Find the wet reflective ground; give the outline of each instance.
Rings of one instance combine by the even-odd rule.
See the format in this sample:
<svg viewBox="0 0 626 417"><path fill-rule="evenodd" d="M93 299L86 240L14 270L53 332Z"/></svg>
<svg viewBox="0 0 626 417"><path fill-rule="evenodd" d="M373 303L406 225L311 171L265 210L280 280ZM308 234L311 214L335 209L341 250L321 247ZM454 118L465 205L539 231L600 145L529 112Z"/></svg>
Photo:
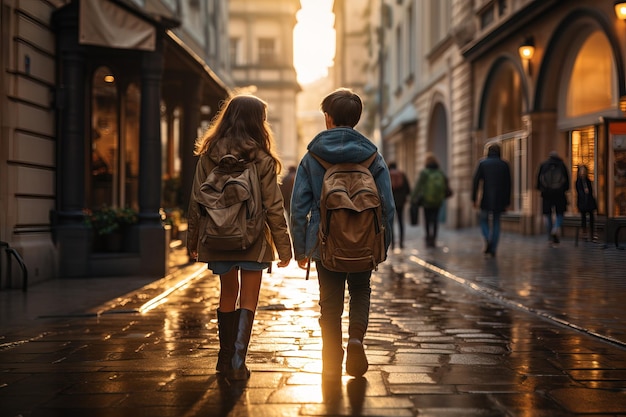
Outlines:
<svg viewBox="0 0 626 417"><path fill-rule="evenodd" d="M605 247L601 244L581 241L577 248L572 240L566 239L556 248L551 247L543 236L532 237L504 234L498 250L498 258L485 260L481 255L482 239L477 231L462 231L442 240L437 250L425 250L418 246L414 253L425 262L442 267L448 272L478 285L483 292L495 294L532 311L617 342L626 347L626 276L626 252L613 246Z"/></svg>
<svg viewBox="0 0 626 417"><path fill-rule="evenodd" d="M478 284L500 291L513 300L526 299L530 305L560 311L553 303L561 303L568 317L578 299L590 306L578 316L600 323L589 301L592 293L575 292L571 300L550 290L552 269L548 268L544 285L528 260L505 256L503 247L498 259L485 261L480 253L463 253L451 244L427 252L417 240L412 248L394 254L374 275L370 327L365 340L370 367L364 378L344 377L340 384L322 387L316 278L306 281L294 263L286 270L276 268L265 278L248 359L253 377L246 383L232 384L214 375L218 347L216 315L218 278L191 268L187 279L163 284L161 289L177 288L159 299L157 289L150 287L106 305L106 314L39 320L45 334L29 327L5 337L0 354L0 416L231 416L236 417L291 416L519 416L626 415L626 350L615 344L546 319L423 268L418 260L453 271L458 276L476 275ZM600 310L619 312L619 306ZM525 295L511 288L527 288Z"/></svg>

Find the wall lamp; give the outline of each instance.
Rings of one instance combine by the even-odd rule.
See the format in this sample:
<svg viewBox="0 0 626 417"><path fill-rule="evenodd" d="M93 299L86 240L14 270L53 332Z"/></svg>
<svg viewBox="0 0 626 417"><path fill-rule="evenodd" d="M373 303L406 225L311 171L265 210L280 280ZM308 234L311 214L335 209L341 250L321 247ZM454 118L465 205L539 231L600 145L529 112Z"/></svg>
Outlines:
<svg viewBox="0 0 626 417"><path fill-rule="evenodd" d="M626 20L626 2L620 1L616 1L614 5L615 11L615 13L618 19L622 20Z"/></svg>
<svg viewBox="0 0 626 417"><path fill-rule="evenodd" d="M520 46L518 50L520 55L521 59L526 61L531 60L533 56L535 51L534 43L532 39L528 37Z"/></svg>

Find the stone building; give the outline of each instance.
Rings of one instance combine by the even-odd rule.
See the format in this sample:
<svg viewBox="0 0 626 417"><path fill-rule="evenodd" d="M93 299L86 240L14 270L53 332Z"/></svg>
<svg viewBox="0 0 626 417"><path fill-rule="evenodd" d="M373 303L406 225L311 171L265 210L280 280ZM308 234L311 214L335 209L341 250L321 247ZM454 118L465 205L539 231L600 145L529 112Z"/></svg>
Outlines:
<svg viewBox="0 0 626 417"><path fill-rule="evenodd" d="M298 137L296 117L296 95L300 90L293 62L293 32L296 21L296 13L300 6L299 0L229 0L229 21L230 61L232 78L236 88L253 93L269 104L268 117L276 138L278 151L285 167L298 163Z"/></svg>
<svg viewBox="0 0 626 417"><path fill-rule="evenodd" d="M616 226L626 214L624 128L626 25L614 1L573 0L569 1L543 0L420 0L374 1L369 3L370 19L370 57L370 82L365 90L380 92L379 122L385 158L395 159L414 179L427 151L433 151L450 177L455 194L446 204L445 221L450 228L476 225L476 214L470 203L471 179L474 168L490 143L499 143L513 173L512 207L502 221L508 230L525 234L543 233L541 202L536 186L538 166L554 149L562 156L570 170L572 185L569 195L568 215L576 216L574 181L579 163L588 165L599 205L598 213L606 222L607 237L612 237ZM533 54L520 56L520 46L532 46Z"/></svg>
<svg viewBox="0 0 626 417"><path fill-rule="evenodd" d="M30 282L58 277L141 274L147 276L162 276L167 273L170 230L163 222L161 208L166 207L163 191L173 183L179 196L172 199L171 205L184 206L194 170L193 144L203 120L209 120L229 91L227 38L224 32L228 14L226 1L116 0L40 0L18 1L0 0L0 107L0 239L18 252L26 265ZM129 228L124 237L126 247L116 252L106 252L95 244L95 233L85 222L85 212L102 206L131 209L138 213L138 223ZM9 280L2 267L0 288Z"/></svg>

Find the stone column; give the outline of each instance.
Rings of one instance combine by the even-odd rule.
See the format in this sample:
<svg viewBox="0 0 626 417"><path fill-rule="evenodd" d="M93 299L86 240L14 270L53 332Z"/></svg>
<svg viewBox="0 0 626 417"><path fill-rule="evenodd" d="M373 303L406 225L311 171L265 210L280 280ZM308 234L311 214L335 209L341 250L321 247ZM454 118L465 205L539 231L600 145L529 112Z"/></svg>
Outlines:
<svg viewBox="0 0 626 417"><path fill-rule="evenodd" d="M56 104L58 113L57 164L57 210L52 213L52 222L59 259L59 276L64 277L85 276L88 272L88 266L91 244L91 231L84 223L82 210L85 206L85 172L89 156L86 145L90 140L86 138L85 119L85 50L78 42L78 11L77 4L73 3L67 7L59 10L52 18L57 34L57 52L60 63L59 70L59 83L56 93Z"/></svg>
<svg viewBox="0 0 626 417"><path fill-rule="evenodd" d="M162 181L161 160L162 162L160 122L161 85L163 69L163 38L159 35L156 51L142 52L140 136L139 204L140 208L139 218L140 244L140 270L143 275L152 276L165 276L168 272L169 238L169 232L162 223L159 211L161 205Z"/></svg>
<svg viewBox="0 0 626 417"><path fill-rule="evenodd" d="M183 205L182 209L187 210L197 159L193 154L195 142L198 135L198 130L201 121L200 116L200 108L202 104L202 100L203 82L197 77L191 77L184 85L185 96L187 99L182 101L184 121L181 126L181 144L180 142L182 167L181 176L181 189ZM215 109L210 110L215 111Z"/></svg>

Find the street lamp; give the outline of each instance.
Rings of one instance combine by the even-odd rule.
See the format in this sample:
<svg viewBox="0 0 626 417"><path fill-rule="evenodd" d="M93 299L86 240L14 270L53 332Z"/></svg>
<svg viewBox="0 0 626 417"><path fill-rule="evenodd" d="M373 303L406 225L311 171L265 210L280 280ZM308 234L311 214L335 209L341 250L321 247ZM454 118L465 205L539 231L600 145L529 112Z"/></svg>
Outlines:
<svg viewBox="0 0 626 417"><path fill-rule="evenodd" d="M533 40L531 38L527 38L520 46L518 50L519 54L522 59L526 61L531 60L534 54L535 49Z"/></svg>
<svg viewBox="0 0 626 417"><path fill-rule="evenodd" d="M626 2L618 1L616 1L614 5L615 11L615 13L618 19L622 20L626 20Z"/></svg>
<svg viewBox="0 0 626 417"><path fill-rule="evenodd" d="M523 65L526 72L530 77L531 69L530 62L533 56L535 51L534 42L532 38L526 38L522 44L518 49L519 54L522 60Z"/></svg>

